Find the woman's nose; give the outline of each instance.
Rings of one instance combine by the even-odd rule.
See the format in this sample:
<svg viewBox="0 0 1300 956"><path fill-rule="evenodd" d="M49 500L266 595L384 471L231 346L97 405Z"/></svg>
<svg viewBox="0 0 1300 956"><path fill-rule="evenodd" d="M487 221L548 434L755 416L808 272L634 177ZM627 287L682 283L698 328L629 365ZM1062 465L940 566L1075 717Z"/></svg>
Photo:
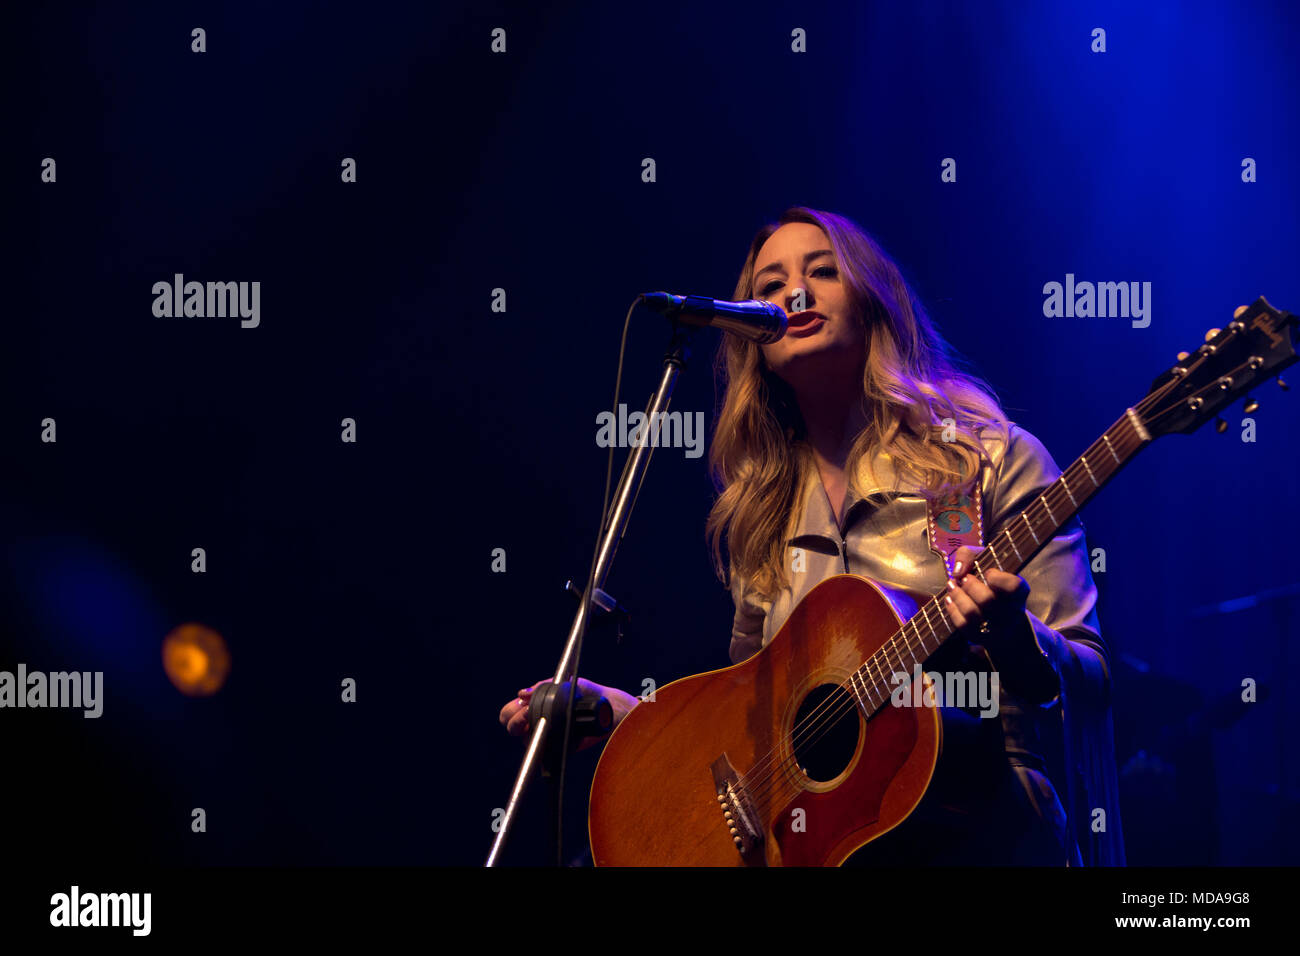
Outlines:
<svg viewBox="0 0 1300 956"><path fill-rule="evenodd" d="M790 314L811 308L811 295L805 287L801 286L794 286L786 296L785 311Z"/></svg>

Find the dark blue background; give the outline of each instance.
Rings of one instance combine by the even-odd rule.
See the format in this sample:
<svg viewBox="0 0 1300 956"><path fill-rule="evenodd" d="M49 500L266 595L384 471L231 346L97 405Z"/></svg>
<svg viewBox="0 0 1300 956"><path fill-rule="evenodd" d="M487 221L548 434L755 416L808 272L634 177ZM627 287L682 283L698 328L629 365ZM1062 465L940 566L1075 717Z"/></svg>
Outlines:
<svg viewBox="0 0 1300 956"><path fill-rule="evenodd" d="M522 751L496 724L496 711L518 688L550 674L574 606L561 584L586 572L605 472L594 416L609 403L622 316L636 293L656 289L729 297L755 229L796 203L855 218L898 260L947 336L1064 467L1146 390L1155 375L1256 296L1299 311L1296 6L1256 3L775 3L625 7L607 4L55 4L18 18L11 31L6 183L14 198L4 361L1 668L104 670L104 717L52 711L2 711L6 843L73 861L479 864ZM1239 422L1156 443L1084 512L1090 546L1106 549L1099 614L1115 658L1117 734L1131 863L1295 863L1299 793L1294 745L1295 529L1300 405L1272 384L1259 392L1258 441L1242 443ZM702 460L658 452L608 587L636 616L622 644L593 631L584 674L632 690L726 664L731 599L712 576L702 530L712 494ZM151 285L178 272L194 279L262 282L262 325L153 317ZM212 700L183 699L160 671L161 636L191 619L221 632L235 661L227 686ZM1152 282L1153 320L1044 318L1042 286L1070 272L1080 280ZM641 408L657 376L666 333L660 319L638 312L629 344L624 400ZM1178 732L1203 703L1235 697L1248 676L1272 691L1226 730ZM713 416L712 332L675 393L674 408ZM536 784L507 862L546 861L545 790ZM596 754L572 761L570 850L582 852L584 800ZM1290 595L1226 614L1197 609L1286 587ZM339 703L342 678L358 680L358 703ZM57 419L58 444L39 442L42 418ZM340 183L341 158L357 159L358 183ZM191 548L207 549L208 573L190 573ZM191 808L207 809L208 833L190 833ZM489 52L492 28L507 29L508 53ZM45 156L58 160L58 184L39 182ZM357 444L339 441L341 418L357 420ZM790 52L792 28L806 29L809 53ZM194 26L207 29L207 53L189 51ZM1258 160L1258 183L1240 182L1245 156ZM940 182L942 158L957 159L957 183ZM1090 52L1092 28L1107 30L1107 53ZM641 182L642 158L655 158L658 182ZM495 547L507 549L507 573L490 572ZM489 310L496 287L507 290L507 313Z"/></svg>

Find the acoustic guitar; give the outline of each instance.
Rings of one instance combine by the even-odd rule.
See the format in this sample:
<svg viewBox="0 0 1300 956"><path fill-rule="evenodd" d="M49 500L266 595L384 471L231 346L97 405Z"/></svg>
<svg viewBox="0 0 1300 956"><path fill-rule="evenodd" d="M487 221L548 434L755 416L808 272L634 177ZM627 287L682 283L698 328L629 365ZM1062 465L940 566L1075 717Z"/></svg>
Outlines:
<svg viewBox="0 0 1300 956"><path fill-rule="evenodd" d="M864 577L846 574L829 577L806 595L767 646L741 664L671 682L629 713L607 742L593 778L588 821L592 852L596 865L731 866L834 865L903 822L925 796L942 749L942 725L938 708L891 706L892 676L932 657L955 631L938 593L923 604ZM1044 544L1146 445L1169 432L1191 433L1228 404L1295 362L1296 316L1276 310L1262 297L1225 328L1207 333L1205 344L1155 379L1148 396L1131 408L990 542L972 563L972 572L996 568L1017 574Z"/></svg>

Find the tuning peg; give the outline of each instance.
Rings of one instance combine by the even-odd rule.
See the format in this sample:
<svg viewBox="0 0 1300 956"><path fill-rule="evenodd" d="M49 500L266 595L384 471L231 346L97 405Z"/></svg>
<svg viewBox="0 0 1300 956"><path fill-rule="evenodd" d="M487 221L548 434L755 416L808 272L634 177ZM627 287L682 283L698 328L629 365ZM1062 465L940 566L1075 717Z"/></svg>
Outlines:
<svg viewBox="0 0 1300 956"><path fill-rule="evenodd" d="M1259 403L1248 395L1243 407L1243 412L1246 414L1251 414L1257 410L1259 406Z"/></svg>
<svg viewBox="0 0 1300 956"><path fill-rule="evenodd" d="M1289 386L1284 380L1279 377L1277 380L1278 385L1280 386L1283 391L1289 391Z"/></svg>
<svg viewBox="0 0 1300 956"><path fill-rule="evenodd" d="M1177 355L1177 360L1182 361L1188 358L1190 353L1184 351L1180 351Z"/></svg>
<svg viewBox="0 0 1300 956"><path fill-rule="evenodd" d="M1213 328L1206 333L1205 340L1208 344L1208 342L1220 333L1221 329L1217 328Z"/></svg>
<svg viewBox="0 0 1300 956"><path fill-rule="evenodd" d="M1228 423L1220 417L1216 419L1215 425L1217 433L1224 433L1228 427Z"/></svg>

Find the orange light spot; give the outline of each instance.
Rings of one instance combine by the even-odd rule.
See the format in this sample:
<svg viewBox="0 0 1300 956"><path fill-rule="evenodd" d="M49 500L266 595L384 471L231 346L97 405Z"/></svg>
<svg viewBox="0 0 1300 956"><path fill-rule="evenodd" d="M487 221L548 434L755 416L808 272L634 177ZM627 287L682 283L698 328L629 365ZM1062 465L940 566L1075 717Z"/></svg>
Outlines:
<svg viewBox="0 0 1300 956"><path fill-rule="evenodd" d="M189 696L209 696L216 693L224 684L230 670L230 654L222 637L211 629L197 623L187 623L176 628L164 638L162 649L163 669L177 690Z"/></svg>

